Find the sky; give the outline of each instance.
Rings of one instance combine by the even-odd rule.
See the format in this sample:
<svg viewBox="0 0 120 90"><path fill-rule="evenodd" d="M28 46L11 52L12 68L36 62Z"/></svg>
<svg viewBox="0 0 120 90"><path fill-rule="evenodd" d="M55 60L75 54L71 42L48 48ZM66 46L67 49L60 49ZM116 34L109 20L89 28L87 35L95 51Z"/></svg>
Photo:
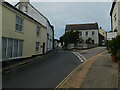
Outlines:
<svg viewBox="0 0 120 90"><path fill-rule="evenodd" d="M46 2L48 1L44 2L39 1L33 2L31 0L31 4L38 10L46 17L49 19L50 23L54 26L55 30L55 38L58 39L64 34L65 30L66 23L67 24L76 24L89 23L96 22L100 25L98 26L101 27L106 31L110 31L111 29L111 21L110 14L109 14L111 9L112 3L110 0L108 1L106 0L106 2L92 2L94 1L88 2L73 2L69 1L65 2ZM5 0L7 1L14 5L19 1L20 0L18 0L15 2L14 2L11 0Z"/></svg>

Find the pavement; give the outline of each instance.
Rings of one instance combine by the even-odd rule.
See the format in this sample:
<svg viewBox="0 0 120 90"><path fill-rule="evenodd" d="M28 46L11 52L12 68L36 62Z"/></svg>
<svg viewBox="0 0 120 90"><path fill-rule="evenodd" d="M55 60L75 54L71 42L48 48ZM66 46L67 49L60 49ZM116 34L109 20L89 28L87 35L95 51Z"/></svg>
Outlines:
<svg viewBox="0 0 120 90"><path fill-rule="evenodd" d="M118 72L117 63L112 62L109 54L108 53L104 53L106 54L102 54L104 55L102 56L95 61L89 71L84 81L80 87L81 88L118 88Z"/></svg>
<svg viewBox="0 0 120 90"><path fill-rule="evenodd" d="M117 63L112 62L111 58L108 52L106 50L106 52L99 54L98 55L94 57L89 59L78 68L74 74L70 76L68 80L61 86L58 88L115 88L120 89L120 72L118 72L118 68Z"/></svg>

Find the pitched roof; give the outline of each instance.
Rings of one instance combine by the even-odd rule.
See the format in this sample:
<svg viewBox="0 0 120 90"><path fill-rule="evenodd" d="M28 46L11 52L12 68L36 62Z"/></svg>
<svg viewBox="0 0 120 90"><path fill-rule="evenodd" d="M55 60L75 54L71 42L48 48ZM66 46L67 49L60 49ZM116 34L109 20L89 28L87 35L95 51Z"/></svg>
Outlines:
<svg viewBox="0 0 120 90"><path fill-rule="evenodd" d="M10 10L15 11L16 11L21 14L25 16L39 24L46 28L48 27L46 27L34 19L30 16L26 14L12 5L10 3L6 2L2 2L2 5L7 6L10 8L13 8Z"/></svg>
<svg viewBox="0 0 120 90"><path fill-rule="evenodd" d="M70 24L66 25L66 30L65 28L66 32L68 30L89 30L98 29L99 27L98 28L98 23L90 23L86 24Z"/></svg>

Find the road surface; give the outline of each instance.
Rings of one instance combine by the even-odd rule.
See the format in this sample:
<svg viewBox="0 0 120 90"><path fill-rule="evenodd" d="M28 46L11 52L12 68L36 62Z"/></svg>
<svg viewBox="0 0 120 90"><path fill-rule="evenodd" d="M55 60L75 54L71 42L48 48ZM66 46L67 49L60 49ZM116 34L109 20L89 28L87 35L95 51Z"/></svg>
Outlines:
<svg viewBox="0 0 120 90"><path fill-rule="evenodd" d="M8 73L4 74L2 78L2 84L3 88L55 88L70 72L80 64L81 64L81 60L79 60L77 56L71 52L67 51L59 50L58 49L55 53L48 57L44 58L44 59L33 63L28 65L26 65L23 67ZM96 55L101 52L105 50L105 48L98 47L98 48L87 50L81 53L84 57L88 59L89 58Z"/></svg>

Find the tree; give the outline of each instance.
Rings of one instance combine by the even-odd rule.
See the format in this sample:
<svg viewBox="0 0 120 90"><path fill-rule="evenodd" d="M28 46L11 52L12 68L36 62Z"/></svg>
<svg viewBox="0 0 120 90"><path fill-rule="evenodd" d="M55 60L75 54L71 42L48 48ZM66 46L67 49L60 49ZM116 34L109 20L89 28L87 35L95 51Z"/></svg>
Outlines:
<svg viewBox="0 0 120 90"><path fill-rule="evenodd" d="M63 46L63 41L65 44L66 47L69 43L77 43L79 40L79 32L77 31L74 32L73 31L67 32L61 37L60 36L60 40Z"/></svg>

